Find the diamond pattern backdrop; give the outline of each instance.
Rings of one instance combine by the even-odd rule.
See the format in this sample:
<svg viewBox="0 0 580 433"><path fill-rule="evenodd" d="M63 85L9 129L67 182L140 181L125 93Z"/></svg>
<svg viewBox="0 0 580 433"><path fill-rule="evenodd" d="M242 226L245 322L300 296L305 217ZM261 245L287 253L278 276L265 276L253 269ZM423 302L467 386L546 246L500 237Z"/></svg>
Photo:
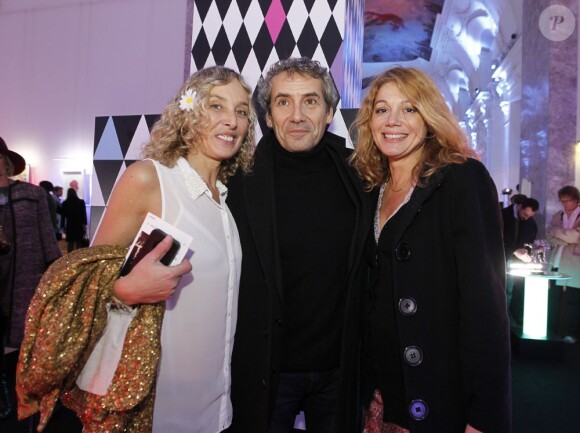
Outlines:
<svg viewBox="0 0 580 433"><path fill-rule="evenodd" d="M364 0L195 0L193 6L193 14L191 30L192 39L185 42L191 49L190 71L217 64L227 66L240 72L252 87L256 87L265 70L275 61L292 56L305 56L317 60L329 69L342 98L330 130L342 136L348 136L348 127L355 115L360 98L361 87L362 43ZM91 216L91 235L95 232L115 182L129 165L138 159L142 145L148 141L150 129L159 115L97 116L95 123L94 167L92 179ZM258 130L263 131L266 126L261 120Z"/></svg>
<svg viewBox="0 0 580 433"><path fill-rule="evenodd" d="M127 166L140 159L141 148L149 139L150 130L160 115L130 115L128 116L112 116L96 117L95 122L95 138L93 162L93 172L91 182L91 204L90 235L94 234L109 198L114 185Z"/></svg>
<svg viewBox="0 0 580 433"><path fill-rule="evenodd" d="M225 65L240 72L254 89L263 74L273 62L292 56L304 56L317 60L323 65L329 68L338 90L342 95L344 61L343 44L345 25L345 12L346 0L275 0L239 1L223 0L218 1L206 0L194 1L193 20L191 70L197 70L207 66L218 64ZM343 136L348 132L339 106L331 130ZM260 123L261 129L265 125Z"/></svg>

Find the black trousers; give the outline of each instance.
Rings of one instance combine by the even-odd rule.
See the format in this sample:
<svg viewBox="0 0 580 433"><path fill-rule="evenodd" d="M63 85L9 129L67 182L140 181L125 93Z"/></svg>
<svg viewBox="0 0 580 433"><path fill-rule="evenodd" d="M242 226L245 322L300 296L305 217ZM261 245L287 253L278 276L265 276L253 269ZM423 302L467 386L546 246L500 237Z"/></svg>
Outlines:
<svg viewBox="0 0 580 433"><path fill-rule="evenodd" d="M270 427L268 433L294 433L294 421L300 410L304 410L306 429L307 433L335 433L337 429L336 423L338 412L339 368L323 372L291 373L281 373L280 375L275 406Z"/></svg>

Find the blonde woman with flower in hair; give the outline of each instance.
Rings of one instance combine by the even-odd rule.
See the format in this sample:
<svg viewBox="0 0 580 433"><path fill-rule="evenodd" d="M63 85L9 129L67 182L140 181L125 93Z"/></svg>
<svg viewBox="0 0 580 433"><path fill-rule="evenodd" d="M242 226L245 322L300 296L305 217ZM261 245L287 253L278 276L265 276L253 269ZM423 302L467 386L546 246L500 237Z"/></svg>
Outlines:
<svg viewBox="0 0 580 433"><path fill-rule="evenodd" d="M365 433L404 432L428 432L465 433L483 432L506 433L510 431L510 349L504 285L505 275L501 222L496 189L488 173L469 148L465 137L436 86L426 74L416 69L397 67L379 74L371 84L354 123L358 139L352 161L369 189L374 191L375 213L376 273L365 307L366 330L363 341L363 378L361 387L366 408Z"/></svg>
<svg viewBox="0 0 580 433"><path fill-rule="evenodd" d="M99 259L101 263L86 281L87 286L98 280L100 286L109 286L101 298L107 306L108 315L97 311L94 316L109 322L104 326L99 324L100 331L111 326L111 310L124 317L129 326L120 327L118 366L98 365L115 376L103 387L101 376L79 382L76 364L84 364L94 347L92 334L87 337L91 343L79 351L70 375L61 380L60 390L64 403L78 413L84 425L84 432L119 432L123 431L165 433L215 433L229 427L232 417L230 394L230 362L236 325L238 291L242 256L237 227L226 204L227 189L225 183L237 170L247 172L252 164L255 114L251 106L250 89L239 74L225 67L215 66L195 72L165 109L152 131L151 140L143 149L145 159L129 166L116 185L87 255L78 258L86 263ZM127 246L133 241L148 211L193 236L190 250L181 264L169 267L159 262L172 243L168 235L123 278L118 278L118 272ZM23 409L34 408L34 388L40 379L30 380L33 355L29 354L21 360ZM71 262L61 266L61 272L69 272ZM123 246L122 252L111 250L111 245ZM47 281L45 291L52 288ZM82 308L91 310L87 302Z"/></svg>

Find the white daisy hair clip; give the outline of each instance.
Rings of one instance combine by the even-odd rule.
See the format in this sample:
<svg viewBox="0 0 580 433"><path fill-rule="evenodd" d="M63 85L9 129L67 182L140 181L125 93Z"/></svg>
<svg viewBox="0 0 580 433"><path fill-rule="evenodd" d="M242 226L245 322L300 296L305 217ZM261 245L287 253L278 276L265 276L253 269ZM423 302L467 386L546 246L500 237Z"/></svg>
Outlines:
<svg viewBox="0 0 580 433"><path fill-rule="evenodd" d="M187 89L181 97L180 100L179 105L181 110L186 111L192 111L194 107L195 100L197 93L196 91L191 89Z"/></svg>

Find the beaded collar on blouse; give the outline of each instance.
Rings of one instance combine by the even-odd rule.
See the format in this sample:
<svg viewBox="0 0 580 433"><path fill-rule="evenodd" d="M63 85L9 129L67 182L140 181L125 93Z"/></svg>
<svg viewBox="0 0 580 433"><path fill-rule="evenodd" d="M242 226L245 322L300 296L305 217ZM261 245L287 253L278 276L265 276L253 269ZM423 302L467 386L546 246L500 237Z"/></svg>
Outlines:
<svg viewBox="0 0 580 433"><path fill-rule="evenodd" d="M203 179L189 164L182 156L176 162L176 164L179 169L187 189L191 196L194 200L206 193L211 196L211 192ZM216 185L218 189L220 197L224 202L227 197L227 187L219 180L217 180Z"/></svg>

